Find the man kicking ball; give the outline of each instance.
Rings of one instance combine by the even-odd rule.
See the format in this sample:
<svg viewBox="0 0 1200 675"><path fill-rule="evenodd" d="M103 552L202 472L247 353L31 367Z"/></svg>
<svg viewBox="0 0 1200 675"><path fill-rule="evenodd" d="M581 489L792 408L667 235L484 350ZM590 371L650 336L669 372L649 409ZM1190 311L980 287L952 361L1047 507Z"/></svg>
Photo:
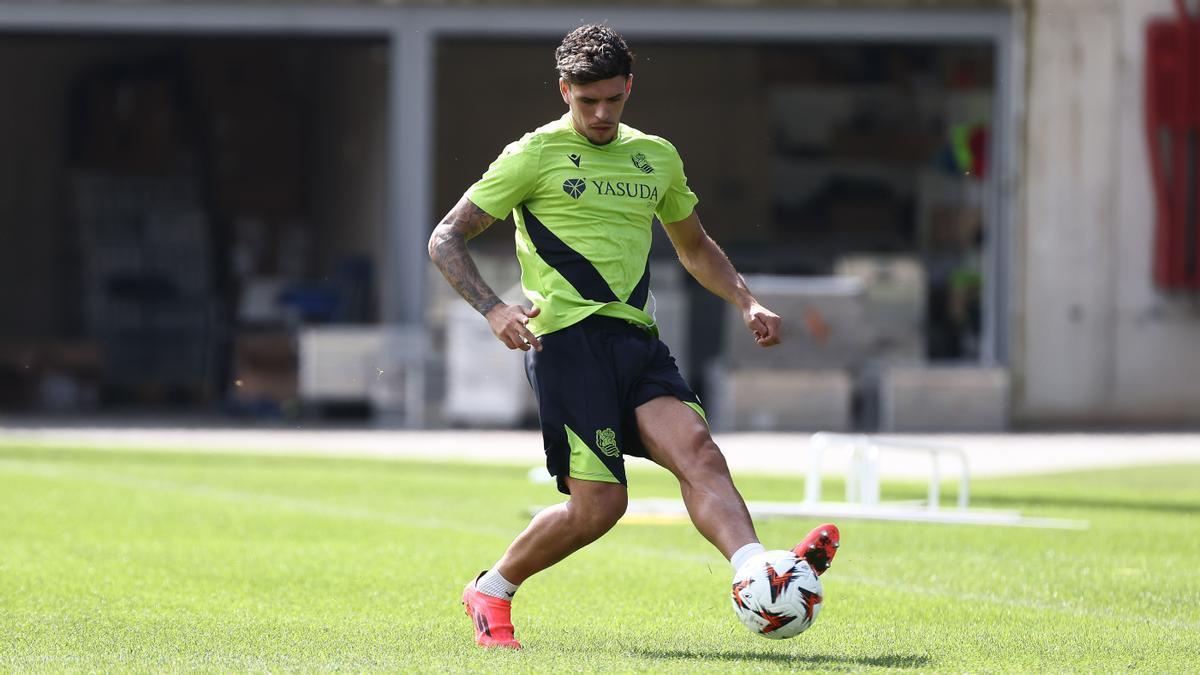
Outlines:
<svg viewBox="0 0 1200 675"><path fill-rule="evenodd" d="M645 457L669 470L679 481L684 502L695 528L738 568L763 548L722 454L711 437L699 399L683 379L667 347L658 338L649 289L649 252L655 215L663 225L685 269L706 288L737 307L757 343L766 348L780 343L781 318L757 301L720 247L706 233L694 209L698 199L688 186L679 154L670 142L619 122L632 90L632 56L623 38L606 25L585 25L568 34L556 51L560 93L569 112L510 144L433 230L428 251L451 285L486 319L497 338L511 349L525 350L526 370L538 404L548 469L568 501L539 512L491 568L467 585L462 598L480 646L520 648L510 619L511 600L522 582L604 535L624 513L628 502L623 456ZM533 307L504 304L483 280L467 250L467 241L510 213L514 217L523 291ZM837 527L825 523L795 547L819 575L827 569L840 544Z"/></svg>

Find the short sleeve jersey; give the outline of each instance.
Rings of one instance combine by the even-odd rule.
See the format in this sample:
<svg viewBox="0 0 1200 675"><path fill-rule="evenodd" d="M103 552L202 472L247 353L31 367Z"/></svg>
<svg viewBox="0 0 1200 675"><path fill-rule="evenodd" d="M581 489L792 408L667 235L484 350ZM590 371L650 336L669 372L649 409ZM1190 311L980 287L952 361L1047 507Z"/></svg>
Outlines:
<svg viewBox="0 0 1200 675"><path fill-rule="evenodd" d="M622 318L656 332L654 317L646 310L650 304L648 260L654 217L669 224L690 216L698 200L689 188L678 152L668 141L620 124L615 139L606 145L595 145L573 128L568 114L508 145L480 179L467 191L467 198L496 219L512 213L516 226L515 238L524 294L542 311L528 323L533 334L543 335L569 326L593 314Z"/></svg>

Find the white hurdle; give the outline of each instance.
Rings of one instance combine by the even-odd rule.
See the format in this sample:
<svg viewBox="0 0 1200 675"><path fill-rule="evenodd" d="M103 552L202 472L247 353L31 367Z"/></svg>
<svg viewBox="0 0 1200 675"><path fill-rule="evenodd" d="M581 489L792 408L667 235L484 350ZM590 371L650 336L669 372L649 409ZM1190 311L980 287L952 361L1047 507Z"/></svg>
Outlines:
<svg viewBox="0 0 1200 675"><path fill-rule="evenodd" d="M796 517L826 520L847 518L864 520L1082 530L1090 527L1087 521L1060 518L1026 517L1013 510L969 508L970 493L967 454L962 448L945 445L910 442L860 435L820 432L813 436L808 445L808 464L803 502L746 501L752 518ZM881 471L880 454L885 451L928 455L931 465L926 502L881 502L880 477ZM822 471L827 453L833 450L850 450L851 460L848 468L845 502L823 502L821 491ZM631 499L627 511L627 521L654 522L685 521L688 517L686 509L679 499ZM959 483L956 508L940 509L941 460L948 456L958 461Z"/></svg>
<svg viewBox="0 0 1200 675"><path fill-rule="evenodd" d="M966 510L969 506L969 467L966 453L958 447L936 444L920 444L858 435L821 432L813 435L808 447L808 468L805 486L805 502L815 504L821 502L823 458L827 450L848 447L851 451L851 459L846 478L846 502L872 506L880 505L880 478L879 455L884 450L924 454L929 455L931 470L928 486L926 509L937 510L940 505L940 485L941 481L940 458L946 455L953 456L959 462L960 472L957 507Z"/></svg>

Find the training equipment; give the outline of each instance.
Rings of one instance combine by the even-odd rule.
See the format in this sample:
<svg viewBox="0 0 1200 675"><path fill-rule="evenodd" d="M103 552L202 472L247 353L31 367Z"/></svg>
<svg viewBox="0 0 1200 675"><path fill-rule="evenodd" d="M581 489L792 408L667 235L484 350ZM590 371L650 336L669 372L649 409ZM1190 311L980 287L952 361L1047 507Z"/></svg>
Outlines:
<svg viewBox="0 0 1200 675"><path fill-rule="evenodd" d="M800 504L747 503L751 514L756 517L788 515L959 524L972 524L1067 529L1088 529L1088 521L1054 518L1024 517L1017 511L969 508L969 492L970 476L966 451L957 447L924 441L916 442L868 436L821 432L813 435L808 445L808 467L804 502ZM881 457L884 453L889 456L901 454L927 456L930 461L927 499L920 503L885 503L881 501ZM827 451L848 451L851 455L846 478L846 502L832 503L821 501L822 465ZM941 470L940 460L946 457L957 460L959 471L956 509L942 509L940 505Z"/></svg>
<svg viewBox="0 0 1200 675"><path fill-rule="evenodd" d="M1023 516L1016 510L970 508L968 456L962 448L922 440L890 439L867 435L821 432L813 435L805 447L809 459L803 502L747 501L747 509L754 519L789 517L816 519L850 519L1083 530L1091 527L1087 520ZM914 464L904 456L926 457L929 470L927 499L917 501L886 502L881 499L881 477L887 471L905 467L904 475L909 475ZM660 522L673 517L685 523L688 516L685 505L679 499L646 498L630 500L625 516ZM821 487L830 454L850 457L846 472L846 500L842 502L823 502ZM957 508L946 508L941 505L942 460L958 460ZM786 473L793 467L799 468L803 460L800 452L790 457L779 450L771 450L772 471Z"/></svg>
<svg viewBox="0 0 1200 675"><path fill-rule="evenodd" d="M792 551L770 550L752 557L735 574L732 585L732 604L735 615L750 631L770 639L784 639L794 637L809 628L816 619L823 602L822 585L809 563Z"/></svg>
<svg viewBox="0 0 1200 675"><path fill-rule="evenodd" d="M515 649L522 649L521 644L514 638L514 628L511 622L511 601L498 598L483 593L475 587L475 582L487 572L481 573L464 588L462 599L466 614L470 617L474 625L476 643L485 648L496 647Z"/></svg>
<svg viewBox="0 0 1200 675"><path fill-rule="evenodd" d="M793 550L793 554L807 561L815 574L819 576L829 569L840 546L840 532L836 525L829 523L816 526Z"/></svg>

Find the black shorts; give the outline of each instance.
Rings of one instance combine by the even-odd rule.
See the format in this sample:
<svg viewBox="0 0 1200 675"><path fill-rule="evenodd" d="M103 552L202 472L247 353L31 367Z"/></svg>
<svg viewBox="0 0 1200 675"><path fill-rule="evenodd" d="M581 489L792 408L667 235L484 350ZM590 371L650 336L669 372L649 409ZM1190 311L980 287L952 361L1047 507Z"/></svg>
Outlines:
<svg viewBox="0 0 1200 675"><path fill-rule="evenodd" d="M704 413L697 396L684 381L666 345L644 329L621 319L594 315L574 325L540 337L542 351L529 350L525 356L526 372L537 400L549 474L556 476L559 491L569 494L565 477L626 484L623 455L650 457L639 435L634 411L640 405L660 396L673 396L693 408L703 419Z"/></svg>

